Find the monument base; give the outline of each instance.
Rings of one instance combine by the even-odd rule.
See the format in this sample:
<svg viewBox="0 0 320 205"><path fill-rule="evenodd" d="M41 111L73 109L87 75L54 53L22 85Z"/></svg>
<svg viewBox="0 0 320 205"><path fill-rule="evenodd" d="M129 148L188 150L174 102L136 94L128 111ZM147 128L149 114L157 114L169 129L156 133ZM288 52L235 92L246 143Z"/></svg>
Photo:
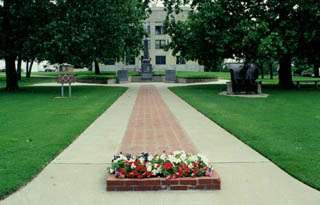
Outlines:
<svg viewBox="0 0 320 205"><path fill-rule="evenodd" d="M141 80L150 81L152 81L153 77L153 74L151 73L141 73Z"/></svg>
<svg viewBox="0 0 320 205"><path fill-rule="evenodd" d="M109 191L149 191L172 190L221 190L221 181L219 176L215 171L211 177L198 177L178 178L174 179L158 178L131 179L125 178L126 179L117 178L113 175L109 175L106 182L107 184L106 190Z"/></svg>
<svg viewBox="0 0 320 205"><path fill-rule="evenodd" d="M236 97L251 98L266 98L270 95L262 93L260 94L249 94L245 93L231 94L227 93L229 92L224 91L222 92L220 92L219 95L225 96Z"/></svg>

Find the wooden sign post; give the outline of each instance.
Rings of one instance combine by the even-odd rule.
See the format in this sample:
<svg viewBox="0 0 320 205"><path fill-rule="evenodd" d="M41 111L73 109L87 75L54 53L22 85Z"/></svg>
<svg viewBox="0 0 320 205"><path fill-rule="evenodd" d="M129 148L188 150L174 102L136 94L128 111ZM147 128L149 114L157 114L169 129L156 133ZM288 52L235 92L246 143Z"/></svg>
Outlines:
<svg viewBox="0 0 320 205"><path fill-rule="evenodd" d="M69 65L61 65L60 69L60 73L58 78L57 81L59 83L61 83L61 97L64 97L64 84L68 84L69 90L69 97L73 96L72 95L72 88L71 84L75 82L76 82L75 76L73 74L73 67Z"/></svg>

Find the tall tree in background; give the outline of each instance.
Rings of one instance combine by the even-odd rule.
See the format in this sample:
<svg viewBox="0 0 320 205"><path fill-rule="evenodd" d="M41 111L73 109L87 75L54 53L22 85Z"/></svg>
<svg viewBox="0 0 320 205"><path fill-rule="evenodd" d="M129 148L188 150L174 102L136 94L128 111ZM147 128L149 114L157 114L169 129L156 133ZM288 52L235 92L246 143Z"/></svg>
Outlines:
<svg viewBox="0 0 320 205"><path fill-rule="evenodd" d="M306 63L314 68L314 77L319 77L320 57L320 0L309 0L310 3L296 9L299 11L299 20L303 23L300 23L300 28L298 28L302 31L299 39L299 49L298 56L301 60L306 62Z"/></svg>
<svg viewBox="0 0 320 205"><path fill-rule="evenodd" d="M304 36L309 47L317 47L318 43L315 30L316 26L311 26L306 29L301 29L306 25L319 24L319 0L289 0L285 1L279 0L267 0L263 1L249 0L238 1L236 0L218 0L214 1L202 0L165 0L164 4L168 13L168 21L169 35L174 37L176 33L186 35L195 36L198 38L187 38L178 36L172 39L171 47L178 53L179 52L186 56L191 56L195 59L205 58L209 63L210 60L223 59L227 56L231 56L240 58L246 61L258 61L266 56L279 60L279 85L284 88L290 88L293 86L291 65L294 57L299 55L299 50L301 43L301 36ZM174 16L181 11L182 6L190 5L193 10L186 21L182 23L175 23ZM307 55L309 59L319 59L313 57L317 55L314 49L311 54ZM308 12L308 18L303 18L306 11L310 11L313 6L312 12ZM197 56L193 54L196 49L202 56ZM193 27L186 25L191 25L196 22L201 24ZM200 42L205 42L204 46L200 46Z"/></svg>
<svg viewBox="0 0 320 205"><path fill-rule="evenodd" d="M173 55L179 55L189 60L196 60L205 67L205 71L215 70L223 61L224 58L232 58L232 49L229 45L232 40L230 37L231 30L228 29L234 25L233 19L225 18L225 14L224 5L210 1L206 1L201 4L197 4L197 9L190 12L186 21L182 21L176 20L181 10L177 7L179 2L169 1L165 1L165 5L168 12L166 23L166 31L172 40L169 45L169 48L173 50ZM174 3L178 3L175 6Z"/></svg>
<svg viewBox="0 0 320 205"><path fill-rule="evenodd" d="M106 63L105 62L123 59L127 49L133 54L137 54L137 51L141 48L141 44L144 32L143 29L143 22L148 14L148 1L136 0L80 0L76 1L64 0L58 0L55 12L57 16L48 27L51 32L51 39L46 46L47 50L46 55L46 59L53 63L64 63L88 65L95 61L95 73L100 74L98 62Z"/></svg>
<svg viewBox="0 0 320 205"><path fill-rule="evenodd" d="M123 59L126 52L136 55L141 47L141 44L144 33L143 28L143 21L148 15L148 0L56 0L2 0L0 8L1 14L0 43L0 55L5 59L6 65L6 89L9 91L14 91L18 89L18 82L19 76L14 62L18 59L22 59L28 62L27 77L30 77L32 65L35 60L48 60L52 63L69 63L75 65L87 66L94 61L101 62L105 62L111 59L118 60Z"/></svg>
<svg viewBox="0 0 320 205"><path fill-rule="evenodd" d="M36 0L32 1L26 0L3 0L1 10L1 26L0 33L1 31L0 49L1 55L5 59L6 69L6 89L9 91L14 91L19 88L18 84L19 74L16 69L15 62L17 58L21 59L25 58L27 53L32 54L32 58L36 58L39 53L37 52L29 52L36 49L34 48L41 45L42 40L37 37L42 31L49 18L48 12L54 4L49 0Z"/></svg>

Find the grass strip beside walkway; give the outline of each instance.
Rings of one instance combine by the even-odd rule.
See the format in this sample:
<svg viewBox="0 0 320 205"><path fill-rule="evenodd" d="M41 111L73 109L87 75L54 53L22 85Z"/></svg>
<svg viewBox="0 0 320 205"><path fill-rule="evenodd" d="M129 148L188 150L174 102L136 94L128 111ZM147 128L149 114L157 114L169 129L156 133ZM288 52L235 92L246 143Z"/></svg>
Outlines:
<svg viewBox="0 0 320 205"><path fill-rule="evenodd" d="M78 136L124 92L127 88L95 87L78 87L73 87L73 98L56 98L59 94L59 87L31 87L23 88L19 93L7 93L0 90L0 173L0 198L4 197L28 182L37 174Z"/></svg>
<svg viewBox="0 0 320 205"><path fill-rule="evenodd" d="M273 86L264 86L264 92L270 94L269 98L258 99L221 96L217 94L226 89L224 85L204 85L202 86L174 87L170 89L179 96L202 113L236 136L241 140L274 162L280 167L298 179L315 188L320 190L320 145L320 94L319 90L310 89L306 88L297 90L280 90ZM212 144L213 150L215 145Z"/></svg>

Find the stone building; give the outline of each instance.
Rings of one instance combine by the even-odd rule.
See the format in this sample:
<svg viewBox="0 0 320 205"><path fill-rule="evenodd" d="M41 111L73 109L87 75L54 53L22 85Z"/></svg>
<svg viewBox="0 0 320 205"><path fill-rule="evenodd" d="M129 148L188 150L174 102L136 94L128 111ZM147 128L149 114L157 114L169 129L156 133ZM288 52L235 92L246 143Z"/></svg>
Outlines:
<svg viewBox="0 0 320 205"><path fill-rule="evenodd" d="M149 51L153 68L155 71L170 69L190 71L203 71L203 67L196 62L192 61L187 61L179 56L173 56L171 51L166 51L162 48L170 41L170 37L164 34L164 30L163 21L165 20L166 14L162 7L152 7L152 12L149 18L145 22L145 27L149 33ZM100 65L101 71L112 71L125 68L126 69L138 71L141 67L141 61L143 54L141 50L141 55L131 59L126 64L122 62L112 62L108 65ZM188 13L188 9L185 9L177 18L182 20L187 18Z"/></svg>

